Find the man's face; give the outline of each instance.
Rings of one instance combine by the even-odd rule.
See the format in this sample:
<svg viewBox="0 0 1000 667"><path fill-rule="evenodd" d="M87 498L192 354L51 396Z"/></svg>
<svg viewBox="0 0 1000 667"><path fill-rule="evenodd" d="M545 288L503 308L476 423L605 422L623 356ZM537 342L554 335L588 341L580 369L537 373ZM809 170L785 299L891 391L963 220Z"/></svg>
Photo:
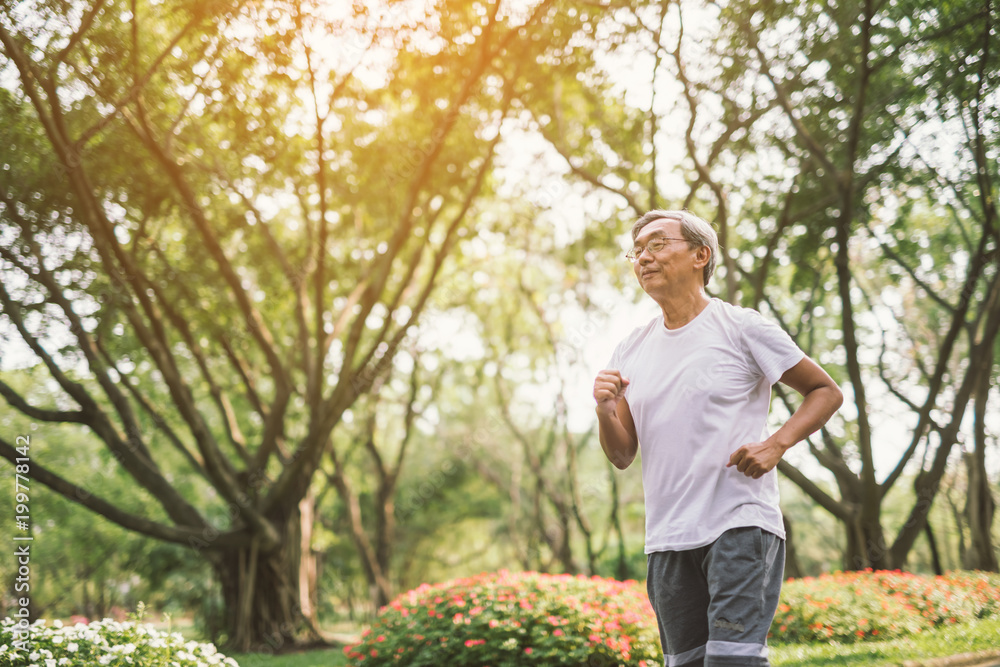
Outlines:
<svg viewBox="0 0 1000 667"><path fill-rule="evenodd" d="M679 220L661 219L652 222L643 227L635 241L634 246L646 246L651 240L659 238L666 241L664 246L654 254L647 247L633 263L634 270L641 287L649 294L672 286L680 287L687 278L698 273L694 265L696 258L696 249L691 249L685 240L665 240L668 239L682 239Z"/></svg>

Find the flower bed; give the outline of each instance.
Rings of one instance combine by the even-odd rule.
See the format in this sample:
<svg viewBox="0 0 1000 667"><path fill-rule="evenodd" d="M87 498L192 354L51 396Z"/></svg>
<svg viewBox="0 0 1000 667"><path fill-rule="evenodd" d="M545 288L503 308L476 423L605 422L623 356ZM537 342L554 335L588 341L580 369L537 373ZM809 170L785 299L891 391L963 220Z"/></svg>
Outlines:
<svg viewBox="0 0 1000 667"><path fill-rule="evenodd" d="M344 650L354 664L369 666L403 664L411 667L468 666L586 665L592 667L619 665L646 667L663 664L656 625L644 588L639 584L592 577L501 572L432 585L425 585L402 595L381 610L375 625L364 633L362 641Z"/></svg>
<svg viewBox="0 0 1000 667"><path fill-rule="evenodd" d="M29 626L29 647L27 651L15 651L16 632L23 630L11 618L0 620L0 665L37 665L41 667L199 667L211 665L239 666L236 661L219 653L214 645L187 641L177 633L163 633L142 623L132 622L117 622L107 619L86 625L81 623L66 627L58 620L50 626L42 619Z"/></svg>
<svg viewBox="0 0 1000 667"><path fill-rule="evenodd" d="M936 577L918 575L897 571L866 571L860 572L843 572L785 582L777 613L771 627L771 637L782 642L811 643L821 641L849 642L886 639L919 633L937 626L956 624L966 620L996 615L1000 610L1000 575L974 572L958 572Z"/></svg>

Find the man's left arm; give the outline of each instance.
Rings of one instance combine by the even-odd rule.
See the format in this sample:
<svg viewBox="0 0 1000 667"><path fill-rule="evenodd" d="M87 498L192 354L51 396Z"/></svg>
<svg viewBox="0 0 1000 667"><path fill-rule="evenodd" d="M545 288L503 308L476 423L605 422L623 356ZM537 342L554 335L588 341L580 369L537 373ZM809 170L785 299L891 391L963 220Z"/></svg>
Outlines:
<svg viewBox="0 0 1000 667"><path fill-rule="evenodd" d="M779 381L800 393L804 398L800 406L781 428L764 441L743 445L731 455L727 467L736 466L739 471L756 480L774 468L786 451L824 425L843 403L843 395L837 384L819 365L806 356L782 375Z"/></svg>

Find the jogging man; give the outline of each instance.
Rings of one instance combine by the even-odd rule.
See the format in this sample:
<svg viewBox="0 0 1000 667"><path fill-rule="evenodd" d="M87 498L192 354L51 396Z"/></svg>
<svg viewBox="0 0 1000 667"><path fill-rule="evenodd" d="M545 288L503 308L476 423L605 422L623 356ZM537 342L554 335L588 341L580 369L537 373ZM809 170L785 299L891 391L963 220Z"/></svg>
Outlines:
<svg viewBox="0 0 1000 667"><path fill-rule="evenodd" d="M784 564L784 534L775 468L785 451L822 426L840 406L844 398L837 384L778 327L756 312L708 297L704 289L715 268L718 252L718 237L710 224L689 212L652 210L633 225L630 259L641 288L661 307L662 313L618 343L607 369L600 372L593 385L601 444L607 457L620 469L629 467L641 446L646 519L647 592L656 613L666 666L768 667L766 637L778 603ZM805 397L795 413L773 435L766 432L771 386L780 381Z"/></svg>

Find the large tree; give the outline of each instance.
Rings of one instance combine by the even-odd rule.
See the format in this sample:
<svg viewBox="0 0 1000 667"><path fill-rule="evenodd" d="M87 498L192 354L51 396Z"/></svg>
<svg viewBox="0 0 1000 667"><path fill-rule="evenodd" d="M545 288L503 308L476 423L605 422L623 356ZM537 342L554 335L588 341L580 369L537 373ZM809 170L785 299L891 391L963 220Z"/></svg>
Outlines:
<svg viewBox="0 0 1000 667"><path fill-rule="evenodd" d="M571 178L617 198L625 218L656 206L690 207L716 223L724 251L714 292L732 302L768 310L848 388L850 408L804 448L831 473L839 494L830 494L788 461L780 469L843 524L847 536L846 567L903 567L916 538L929 531L927 518L955 445L968 435L970 478L976 485L966 510L977 543L967 564L996 569L990 537L993 504L985 470L989 405L996 403L996 345L1000 316L997 199L997 9L991 2L768 2L663 2L618 12L618 27L607 30L618 51L574 80L550 80L525 95L541 133L564 161ZM915 473L916 498L902 526L884 526L881 504L909 469ZM907 430L897 458L887 467L877 454L888 410L908 416L892 423ZM617 97L591 84L621 67ZM970 433L962 433L966 412L976 416Z"/></svg>
<svg viewBox="0 0 1000 667"><path fill-rule="evenodd" d="M569 40L572 31L559 32L550 1L510 10L499 2L390 3L347 7L293 0L261 3L111 0L4 3L0 24L0 164L0 321L5 365L21 340L22 364L44 366L57 389L44 398L32 397L0 378L0 391L9 406L38 422L82 427L101 442L157 511L146 515L90 492L85 479L70 479L34 450L32 479L132 531L188 546L212 563L223 593L229 644L240 649L291 641L302 624L302 529L311 519L310 484L346 412L384 376L428 301L442 266L468 227L474 202L488 187L493 155L522 65ZM18 452L4 435L0 454L13 461Z"/></svg>
<svg viewBox="0 0 1000 667"><path fill-rule="evenodd" d="M955 4L846 2L821 4L779 3L730 7L724 15L731 27L726 45L736 67L759 82L777 107L776 132L760 146L773 149L793 181L781 197L763 198L758 220L770 222L762 263L740 267L756 286L754 302L766 302L785 318L804 346L824 350L820 336L836 342L826 354L842 357L855 415L839 437L824 431L820 442L808 446L819 462L833 473L841 498L834 498L785 461L780 469L846 525L845 567L903 567L917 537L926 532L933 542L927 518L975 395L986 405L991 399L993 356L1000 320L996 195L995 126L998 101L993 91L1000 68L995 46L996 9L988 3ZM907 442L890 470L875 471L879 441L875 426L887 410L906 410ZM913 506L902 526L883 526L881 504L910 465L915 469ZM785 255L796 269L782 273L771 261ZM983 557L974 566L995 569L997 560ZM989 529L981 524L976 533L988 541ZM979 486L975 494L989 494L988 486Z"/></svg>

